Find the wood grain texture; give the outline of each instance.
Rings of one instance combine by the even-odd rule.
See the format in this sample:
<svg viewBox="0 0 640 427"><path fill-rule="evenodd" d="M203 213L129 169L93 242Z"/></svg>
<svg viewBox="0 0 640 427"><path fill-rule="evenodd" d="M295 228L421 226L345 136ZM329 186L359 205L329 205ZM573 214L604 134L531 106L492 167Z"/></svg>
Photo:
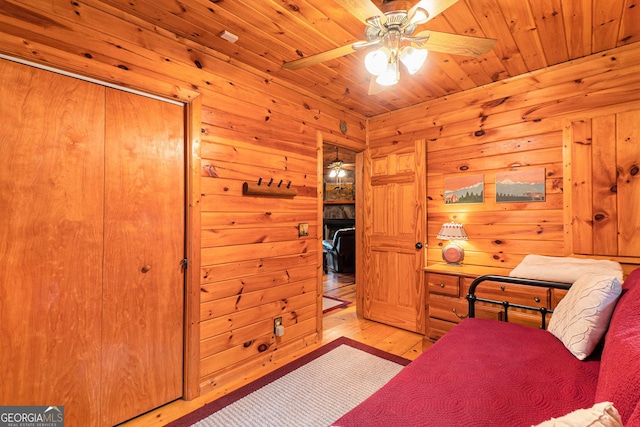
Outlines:
<svg viewBox="0 0 640 427"><path fill-rule="evenodd" d="M640 150L639 146L640 140L640 110L636 110L617 114L616 160L618 176L617 187L618 250L619 255L626 256L638 256L640 252L640 218L634 214L640 207L640 177L639 173L640 163Z"/></svg>
<svg viewBox="0 0 640 427"><path fill-rule="evenodd" d="M215 298L222 298L230 281L252 281L264 274L283 278L290 270L318 268L319 251L294 239L282 241L283 235L300 222L318 223L317 136L320 132L325 142L355 149L391 147L425 138L425 152L434 153L449 145L468 151L465 162L483 157L482 149L492 150L495 170L504 166L497 159L501 143L513 161L539 161L533 153L522 157L512 153L515 139L534 137L527 152L554 139L542 136L561 131L566 122L638 109L638 26L633 25L638 8L623 0L593 0L591 21L586 15L585 1L563 1L561 13L552 14L553 23L548 25L571 60L545 70L547 48L554 49L537 24L555 2L459 1L420 29L480 36L500 33L499 49L476 59L433 53L417 76L401 79L401 84L370 98L366 93L370 78L363 70L361 52L294 72L281 69L281 63L363 38L362 23L335 1L303 0L292 5L275 1L223 2L196 1L179 5L171 1L88 0L83 2L7 0L0 7L0 52L183 101L202 100L202 151L209 153L201 165L214 166L217 179L201 168L201 191L195 196L202 207L202 233L213 243L218 230L236 230L243 243L230 248L231 255L217 263L211 257L196 269L204 290L222 284ZM549 251L560 231L564 188L555 179L567 180L565 160L564 147L545 145L545 166L556 175L546 181L553 209L543 209L531 203L516 211L491 211L495 222L477 210L479 251L469 251L469 261L513 266L522 254L516 253L542 228L540 250ZM295 178L301 203L277 206L258 200L248 202L238 194L240 182L258 179L266 171L275 176ZM316 330L280 346L273 353L257 355L202 378L202 390L213 390L249 369L263 370L277 357L314 342L318 337ZM236 313L258 340L267 336L262 329L282 307L291 308L291 299L256 311ZM488 253L480 252L497 244L490 234L500 218L508 226L504 231L519 237L502 243L514 252L501 253L498 245ZM252 232L283 244L291 253L282 254L274 247L251 240ZM217 326L202 328L204 341L228 331ZM220 39L219 32L226 29L242 36L235 44ZM317 305L300 296L297 310L317 310ZM436 222L453 213L444 209L433 213ZM524 64L528 72L519 76L511 75ZM256 244L262 256L248 256ZM427 252L429 260L438 250L432 247ZM202 250L216 248L207 243ZM349 130L341 132L342 121Z"/></svg>
<svg viewBox="0 0 640 427"><path fill-rule="evenodd" d="M592 171L591 183L593 211L591 220L593 240L593 247L591 253L599 255L618 255L618 239L617 188L618 160L612 161L612 153L616 153L616 115L609 115L591 119L591 168L580 162L573 163L575 172L585 169Z"/></svg>
<svg viewBox="0 0 640 427"><path fill-rule="evenodd" d="M439 262L442 242L435 238L441 224L454 218L464 224L470 239L464 243L466 265L514 268L528 252L555 256L584 253L604 255L605 249L610 255L618 252L607 249L620 243L611 227L616 221L625 220L618 214L610 213L614 202L609 181L615 168L611 143L605 143L592 155L592 118L595 123L593 132L611 139L615 134L615 127L601 117L640 109L637 99L637 50L628 45L608 53L549 68L545 73L533 73L486 87L486 91L470 90L441 101L374 118L370 122L370 149L404 143L418 137L426 139L427 163L427 263ZM495 203L495 174L501 171L535 167L545 168L547 200L543 203ZM444 177L484 174L485 201L477 205L447 205L443 200ZM595 202L605 214L600 221L604 232L595 234ZM624 256L614 255L620 262L632 265L639 253L634 249ZM605 94L628 90L617 103ZM635 154L627 152L624 156L630 162L626 167L630 172ZM616 69L615 78L603 71ZM564 133L573 135L570 143ZM625 133L632 135L636 131L629 129ZM636 225L629 225L629 230L636 230Z"/></svg>
<svg viewBox="0 0 640 427"><path fill-rule="evenodd" d="M182 261L185 255L185 148L183 107L107 88L105 171L105 213L104 228L105 238L104 261L102 357L102 424L108 425L116 424L183 396L184 275Z"/></svg>
<svg viewBox="0 0 640 427"><path fill-rule="evenodd" d="M185 246L188 263L191 267L187 269L185 280L185 315L184 382L184 398L188 400L193 399L199 395L199 362L200 344L199 321L200 285L200 272L198 268L201 264L202 216L200 207L201 189L200 173L201 169L201 139L202 97L196 97L193 101L186 105L186 125L185 129L187 145L186 156L187 167L186 182L187 207L186 212L186 242Z"/></svg>
<svg viewBox="0 0 640 427"><path fill-rule="evenodd" d="M424 333L425 327L424 296L424 277L421 271L424 258L423 250L416 248L416 243L425 242L424 215L425 156L423 140L412 144L407 144L370 151L367 161L372 165L370 175L365 175L363 185L367 207L364 211L365 245L364 266L364 304L363 313L365 318L379 321L419 333Z"/></svg>
<svg viewBox="0 0 640 427"><path fill-rule="evenodd" d="M421 70L412 76L402 70L400 83L375 95L367 95L371 77L362 65L367 49L294 71L283 69L283 64L364 40L365 18L380 14L381 2L300 0L293 5L273 0L254 0L242 2L211 2L204 0L178 4L169 0L150 1L90 0L80 3L8 0L0 8L2 52L48 64L57 64L75 72L87 72L91 75L187 100L211 90L224 96L225 101L264 105L272 96L282 103L297 102L299 93L311 110L298 110L310 124L316 119L311 111L318 105L321 112L317 119L345 120L354 125L358 121L340 114L372 117L493 82L500 81L555 64L637 42L640 36L638 10L633 0L532 0L528 1L482 0L438 3L447 7L415 31L440 31L469 36L492 37L499 40L492 51L478 58L432 52ZM220 38L222 30L240 36L234 44ZM321 126L331 131L324 137L341 135L337 128L327 122ZM411 6L418 2L400 2ZM255 95L268 92L266 97Z"/></svg>
<svg viewBox="0 0 640 427"><path fill-rule="evenodd" d="M99 425L101 338L102 227L103 201L104 88L87 83L0 59L0 142L5 153L0 159L0 329L0 363L3 372L0 384L0 401L5 405L65 405L65 421L70 425Z"/></svg>
<svg viewBox="0 0 640 427"><path fill-rule="evenodd" d="M573 252L582 253L588 254L593 253L593 218L592 175L592 120L586 120L572 123L572 157L571 180L572 184L571 191L573 202L571 208L572 220Z"/></svg>
<svg viewBox="0 0 640 427"><path fill-rule="evenodd" d="M388 352L413 360L422 353L424 344L429 346L429 342L423 344L423 336L418 334L363 319L356 312L356 306L352 305L347 308L330 312L323 316L323 338L321 342L315 343L308 341L303 345L285 347L286 352L281 355L277 352L262 356L266 361L267 371L272 371L333 340L340 337L345 336ZM147 427L159 427L188 413L207 403L216 399L258 378L264 374L263 370L250 368L240 372L232 372L231 381L224 381L225 385L190 401L179 400L128 422L122 425L128 427L142 426ZM338 298L355 301L354 275L339 275L331 272L324 276L323 293ZM300 313L305 316L314 314Z"/></svg>

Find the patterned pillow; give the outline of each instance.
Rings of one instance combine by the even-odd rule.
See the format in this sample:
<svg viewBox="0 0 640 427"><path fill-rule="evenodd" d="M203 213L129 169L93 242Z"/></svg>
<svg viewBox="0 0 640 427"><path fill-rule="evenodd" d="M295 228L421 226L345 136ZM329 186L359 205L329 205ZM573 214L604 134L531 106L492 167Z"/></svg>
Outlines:
<svg viewBox="0 0 640 427"><path fill-rule="evenodd" d="M622 290L621 284L615 276L589 273L579 277L571 287L566 295L558 304L549 322L548 330L561 341L570 352L580 360L583 360L590 355L602 338L608 326L613 310Z"/></svg>
<svg viewBox="0 0 640 427"><path fill-rule="evenodd" d="M618 412L611 402L603 402L595 404L592 408L586 409L579 409L559 418L553 418L538 425L535 427L622 427L623 425Z"/></svg>

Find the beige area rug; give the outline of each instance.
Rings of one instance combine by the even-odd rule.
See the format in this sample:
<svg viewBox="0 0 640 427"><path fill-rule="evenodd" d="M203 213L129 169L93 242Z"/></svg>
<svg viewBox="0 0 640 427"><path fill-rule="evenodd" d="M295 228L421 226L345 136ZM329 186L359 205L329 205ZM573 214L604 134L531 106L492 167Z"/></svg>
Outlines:
<svg viewBox="0 0 640 427"><path fill-rule="evenodd" d="M323 314L333 310L348 306L350 303L349 301L343 300L325 295L323 295L322 304L323 310Z"/></svg>
<svg viewBox="0 0 640 427"><path fill-rule="evenodd" d="M168 427L185 427L189 426L206 427L264 427L268 426L289 427L326 427L371 395L400 371L410 361L347 338L342 337L263 377L169 424Z"/></svg>

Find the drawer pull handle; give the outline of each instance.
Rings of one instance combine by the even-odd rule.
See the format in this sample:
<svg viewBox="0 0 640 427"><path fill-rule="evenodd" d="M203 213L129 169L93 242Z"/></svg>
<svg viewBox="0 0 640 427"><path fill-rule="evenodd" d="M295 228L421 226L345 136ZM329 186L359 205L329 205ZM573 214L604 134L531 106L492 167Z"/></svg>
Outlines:
<svg viewBox="0 0 640 427"><path fill-rule="evenodd" d="M500 286L501 291L505 292L503 291L505 291L505 286Z"/></svg>
<svg viewBox="0 0 640 427"><path fill-rule="evenodd" d="M446 287L445 286L445 283L442 282L438 285L442 288Z"/></svg>
<svg viewBox="0 0 640 427"><path fill-rule="evenodd" d="M534 299L535 302L538 303L540 302L540 298L537 296L535 296Z"/></svg>
<svg viewBox="0 0 640 427"><path fill-rule="evenodd" d="M459 315L457 312L456 308L452 308L452 312L460 319L464 319L468 317L468 315Z"/></svg>

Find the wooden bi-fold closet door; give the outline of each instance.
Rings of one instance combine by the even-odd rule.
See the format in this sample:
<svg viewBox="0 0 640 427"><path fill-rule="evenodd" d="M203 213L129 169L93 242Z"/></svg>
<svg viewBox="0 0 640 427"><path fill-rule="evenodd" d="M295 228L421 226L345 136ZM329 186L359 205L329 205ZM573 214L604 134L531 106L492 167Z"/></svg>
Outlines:
<svg viewBox="0 0 640 427"><path fill-rule="evenodd" d="M107 88L106 121L104 258L102 357L102 425L114 425L182 396L184 276L182 262L184 258L185 167L182 107Z"/></svg>
<svg viewBox="0 0 640 427"><path fill-rule="evenodd" d="M183 315L184 199L184 123L182 107L147 98L0 59L0 279L0 405L64 406L66 426L110 426L182 396Z"/></svg>
<svg viewBox="0 0 640 427"><path fill-rule="evenodd" d="M95 425L99 418L100 382L103 233L104 131L104 88L99 86L0 59L0 228L0 405L64 405L66 426Z"/></svg>

